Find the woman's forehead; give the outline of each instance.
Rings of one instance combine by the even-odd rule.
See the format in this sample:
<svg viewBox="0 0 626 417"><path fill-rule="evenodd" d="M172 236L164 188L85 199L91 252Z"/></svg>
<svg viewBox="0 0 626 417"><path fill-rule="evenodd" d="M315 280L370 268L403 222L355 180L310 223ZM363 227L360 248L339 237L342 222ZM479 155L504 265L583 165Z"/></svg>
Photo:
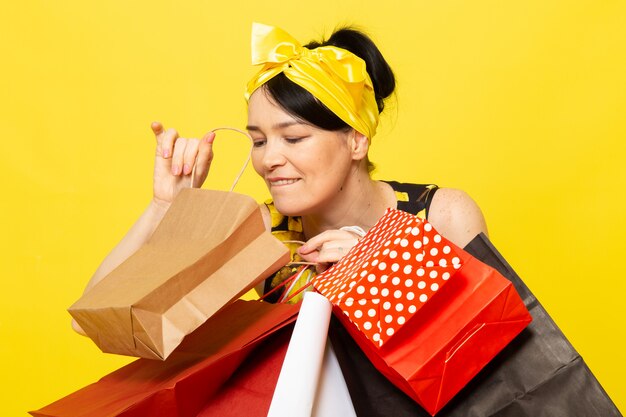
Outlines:
<svg viewBox="0 0 626 417"><path fill-rule="evenodd" d="M270 98L262 87L252 94L248 102L248 130L258 130L264 128L269 128L282 129L294 126L310 126L287 112L278 105L275 101Z"/></svg>

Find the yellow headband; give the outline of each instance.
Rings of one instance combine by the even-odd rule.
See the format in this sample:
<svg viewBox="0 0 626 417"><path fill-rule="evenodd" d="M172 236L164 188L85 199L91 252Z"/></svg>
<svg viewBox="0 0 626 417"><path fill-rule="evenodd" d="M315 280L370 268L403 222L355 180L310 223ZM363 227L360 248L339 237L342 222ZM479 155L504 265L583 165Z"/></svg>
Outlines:
<svg viewBox="0 0 626 417"><path fill-rule="evenodd" d="M292 37L281 29L253 22L252 33L252 65L264 64L263 68L248 82L245 96L247 101L255 90L278 74L283 73L293 82L308 91L342 120L369 139L374 136L378 124L379 114L372 82L366 70L366 64L362 59L347 50L331 46L324 46L310 50L302 46Z"/></svg>

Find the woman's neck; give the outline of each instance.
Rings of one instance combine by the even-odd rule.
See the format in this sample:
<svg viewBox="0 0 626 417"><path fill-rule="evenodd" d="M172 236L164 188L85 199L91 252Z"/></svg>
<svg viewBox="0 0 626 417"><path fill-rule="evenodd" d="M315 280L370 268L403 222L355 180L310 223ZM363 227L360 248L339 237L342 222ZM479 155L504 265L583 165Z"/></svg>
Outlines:
<svg viewBox="0 0 626 417"><path fill-rule="evenodd" d="M302 216L303 230L307 240L326 230L338 229L344 226L359 226L366 231L373 226L384 213L387 208L396 206L395 194L388 184L372 180L366 170L358 170L346 180L343 187L332 201L327 202L322 210L312 214Z"/></svg>

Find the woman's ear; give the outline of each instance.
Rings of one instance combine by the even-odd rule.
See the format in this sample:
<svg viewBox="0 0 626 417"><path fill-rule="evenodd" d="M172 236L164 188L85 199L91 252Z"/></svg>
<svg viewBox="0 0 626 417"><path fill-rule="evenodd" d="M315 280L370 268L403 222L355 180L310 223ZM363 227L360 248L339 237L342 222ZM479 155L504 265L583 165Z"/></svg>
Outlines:
<svg viewBox="0 0 626 417"><path fill-rule="evenodd" d="M352 155L353 160L361 160L366 158L368 153L369 147L369 141L367 137L353 129L350 138L350 143Z"/></svg>

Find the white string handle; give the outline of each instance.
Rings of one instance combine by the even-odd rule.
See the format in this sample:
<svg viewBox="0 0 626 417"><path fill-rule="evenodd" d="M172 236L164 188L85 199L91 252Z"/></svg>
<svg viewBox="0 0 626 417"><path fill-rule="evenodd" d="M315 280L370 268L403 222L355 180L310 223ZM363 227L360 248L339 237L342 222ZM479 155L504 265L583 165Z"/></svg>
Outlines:
<svg viewBox="0 0 626 417"><path fill-rule="evenodd" d="M242 168L235 179L234 182L229 191L233 191L236 185L243 174L248 165L250 161L253 148L253 141L250 135L246 132L237 128L224 126L225 127L218 127L211 130L211 132L215 132L221 130L228 130L240 133L247 137L250 141L250 150L247 158ZM191 177L190 188L193 188L195 176L195 169L197 164L194 163L194 166L192 170Z"/></svg>

